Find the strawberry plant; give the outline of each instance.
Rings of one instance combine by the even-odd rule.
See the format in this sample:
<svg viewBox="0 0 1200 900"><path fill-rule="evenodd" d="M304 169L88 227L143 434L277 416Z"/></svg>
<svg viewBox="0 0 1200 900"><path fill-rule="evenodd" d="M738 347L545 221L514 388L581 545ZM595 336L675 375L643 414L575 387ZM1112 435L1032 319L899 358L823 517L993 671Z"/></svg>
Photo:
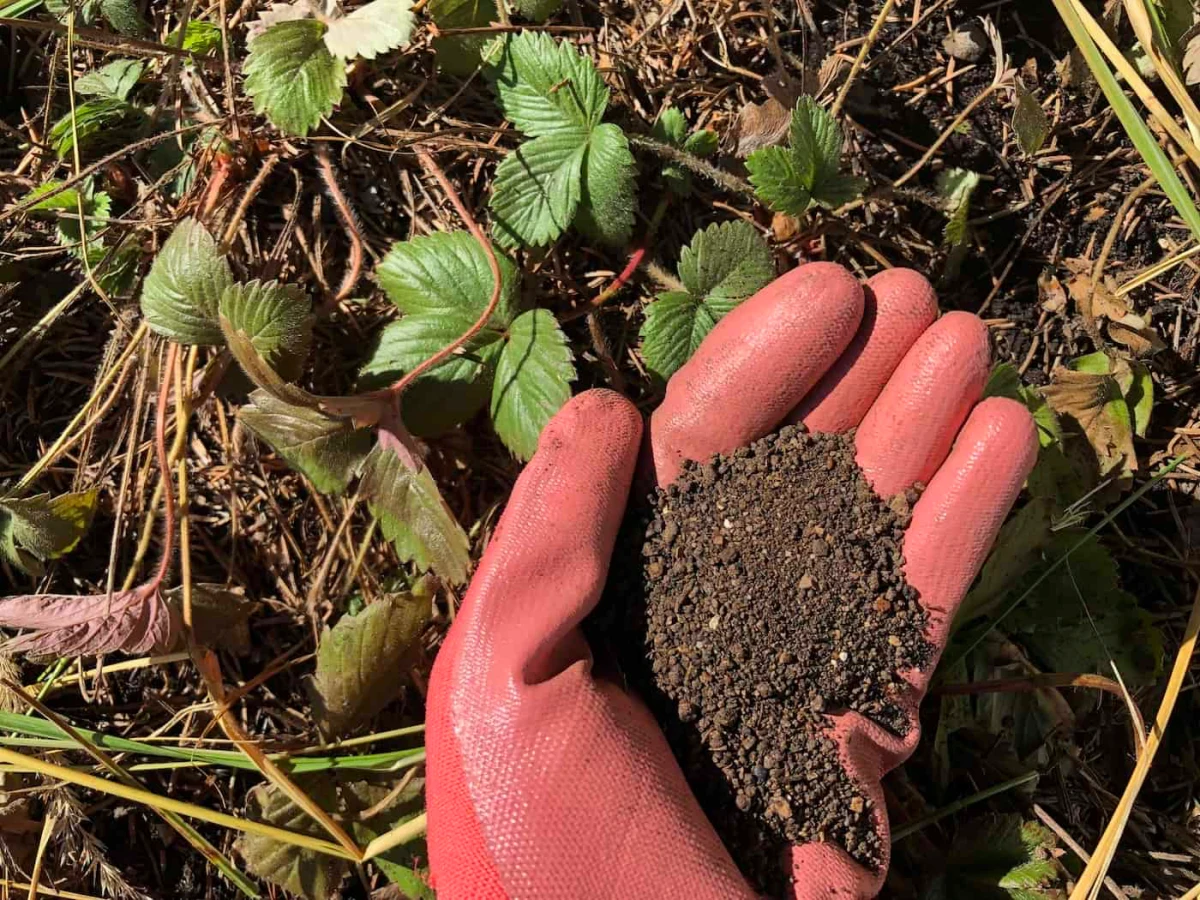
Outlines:
<svg viewBox="0 0 1200 900"><path fill-rule="evenodd" d="M708 129L697 130L689 133L686 120L682 112L671 106L662 112L652 128L653 137L667 146L675 148L698 159L710 156L718 149L718 139L716 133ZM663 167L662 176L671 193L681 197L689 196L692 189L692 173L680 164L672 163Z"/></svg>
<svg viewBox="0 0 1200 900"><path fill-rule="evenodd" d="M704 338L721 318L776 277L771 250L754 227L740 220L712 225L696 233L680 255L678 274L682 289L661 293L646 307L644 324L641 330L642 354L649 370L664 382L691 357Z"/></svg>
<svg viewBox="0 0 1200 900"><path fill-rule="evenodd" d="M865 180L840 171L843 141L840 127L830 113L822 108L810 97L801 97L793 111L788 132L788 147L763 147L751 153L746 162L752 184L761 200L777 212L800 217L814 204L829 208L840 206L859 196L865 188Z"/></svg>
<svg viewBox="0 0 1200 900"><path fill-rule="evenodd" d="M288 134L306 136L339 102L346 83L345 64L348 59L359 57L370 59L407 43L412 29L411 0L373 0L345 15L334 14L335 3L326 14L306 0L298 0L262 17L258 34L252 39L244 66L246 91L253 101L256 112L264 113L273 125Z"/></svg>
<svg viewBox="0 0 1200 900"><path fill-rule="evenodd" d="M497 240L506 247L548 245L572 225L590 237L610 246L624 246L632 235L635 205L636 169L627 138L617 125L602 122L610 95L592 61L567 42L556 41L544 33L522 33L500 37L487 49L488 73L505 116L529 139L508 154L497 167L490 206Z"/></svg>

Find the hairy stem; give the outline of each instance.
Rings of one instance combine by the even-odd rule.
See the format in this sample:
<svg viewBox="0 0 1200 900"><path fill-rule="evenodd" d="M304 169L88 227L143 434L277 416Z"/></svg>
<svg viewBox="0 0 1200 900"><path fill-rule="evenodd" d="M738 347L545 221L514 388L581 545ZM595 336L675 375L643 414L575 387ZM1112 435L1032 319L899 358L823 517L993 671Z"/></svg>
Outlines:
<svg viewBox="0 0 1200 900"><path fill-rule="evenodd" d="M493 290L488 304L476 322L458 338L407 373L386 391L392 398L399 398L415 380L450 357L479 333L484 327L497 308L502 291L502 276L494 250L490 242L442 170L427 151L416 147L415 152L426 171L436 179L473 236L483 249L487 257L493 278Z"/></svg>
<svg viewBox="0 0 1200 900"><path fill-rule="evenodd" d="M147 584L149 590L158 590L165 579L173 552L176 527L173 490L171 484L172 475L166 446L165 427L167 404L178 353L178 345L171 341L168 348L164 365L160 374L160 385L157 399L155 431L155 449L163 492L165 534L161 557L155 575Z"/></svg>
<svg viewBox="0 0 1200 900"><path fill-rule="evenodd" d="M681 165L732 193L741 195L758 201L753 187L747 182L687 152L646 136L630 134L626 136L632 146L645 150L671 162Z"/></svg>
<svg viewBox="0 0 1200 900"><path fill-rule="evenodd" d="M350 244L349 263L341 284L333 298L334 306L349 297L360 277L364 253L360 227L353 207L341 187L331 159L326 148L318 143L315 147L318 170L341 219Z"/></svg>

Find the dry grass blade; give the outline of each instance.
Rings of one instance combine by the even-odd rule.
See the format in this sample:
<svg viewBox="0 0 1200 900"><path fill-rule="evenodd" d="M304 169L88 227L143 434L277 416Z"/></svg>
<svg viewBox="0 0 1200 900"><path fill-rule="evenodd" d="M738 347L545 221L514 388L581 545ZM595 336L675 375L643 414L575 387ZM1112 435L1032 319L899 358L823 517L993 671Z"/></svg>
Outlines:
<svg viewBox="0 0 1200 900"><path fill-rule="evenodd" d="M218 661L211 651L196 647L193 651L193 659L203 678L213 700L219 707L218 721L225 734L244 753L251 759L262 774L288 796L301 809L322 826L337 842L343 850L343 855L356 861L363 860L363 854L349 834L288 777L242 730L233 717L226 703L224 685Z"/></svg>
<svg viewBox="0 0 1200 900"><path fill-rule="evenodd" d="M1140 44L1164 84L1181 110L1193 139L1200 140L1200 110L1193 101L1176 67L1172 61L1164 57L1154 37L1154 31L1149 12L1146 7L1147 0L1124 0L1124 6L1131 25Z"/></svg>
<svg viewBox="0 0 1200 900"><path fill-rule="evenodd" d="M227 857L174 812L157 808L155 811L215 867L220 871L248 897L257 898L259 894L254 885ZM19 695L26 703L61 729L84 751L128 786L143 790L141 783L66 721L14 683L6 681L5 686ZM38 881L36 874L32 879L35 885Z"/></svg>
<svg viewBox="0 0 1200 900"><path fill-rule="evenodd" d="M1175 659L1152 729L1113 815L1094 852L1091 860L1082 874L1070 896L1070 900L1091 900L1097 896L1113 859L1137 797L1144 783L1170 720L1190 666L1200 628L1200 590L1197 590L1182 642Z"/></svg>
<svg viewBox="0 0 1200 900"><path fill-rule="evenodd" d="M108 780L5 748L0 746L0 761L19 768L83 787L159 810L165 810L240 832L258 834L284 843L288 843L320 853L357 860L360 856L351 854L335 843L207 809L203 807Z"/></svg>

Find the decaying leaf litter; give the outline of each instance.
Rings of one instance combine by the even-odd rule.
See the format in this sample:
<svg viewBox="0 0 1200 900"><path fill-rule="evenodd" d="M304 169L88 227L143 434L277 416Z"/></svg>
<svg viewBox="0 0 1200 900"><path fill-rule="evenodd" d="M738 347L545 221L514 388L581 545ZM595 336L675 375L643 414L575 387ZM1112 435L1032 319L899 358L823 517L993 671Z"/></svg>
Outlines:
<svg viewBox="0 0 1200 900"><path fill-rule="evenodd" d="M1197 335L1193 261L1147 269L1188 250L1195 238L1149 171L1054 6L958 2L894 4L867 47L883 3L541 4L425 4L392 50L355 44L351 7L283 13L302 54L279 54L285 70L303 57L327 89L321 109L272 96L270 45L251 52L247 26L280 10L85 4L70 32L57 18L65 10L7 4L4 154L0 366L6 593L116 596L153 571L164 542L154 436L158 392L167 385L166 447L175 496L184 465L188 547L173 560L166 599L182 618L234 620L209 635L234 713L214 727L215 700L182 646L162 661L114 654L97 661L5 662L70 724L139 744L108 750L152 793L335 840L234 747L233 722L270 752L326 761L307 774L281 756L283 772L360 847L419 812L419 733L393 734L421 723L424 675L460 593L456 584L482 549L543 417L572 390L610 385L651 409L666 376L719 316L774 273L810 257L837 260L866 276L886 264L917 267L939 284L943 307L979 311L990 323L999 364L988 390L1021 398L1034 409L1044 447L1027 496L971 595L938 683L970 687L926 702L921 749L886 785L896 841L889 893L1068 891L1123 792L1135 754L1124 693L1148 716L1159 704L1162 667L1178 647L1191 598L1193 388ZM4 773L4 879L26 884L49 812L58 810L41 884L108 895L237 896L239 890L150 809L26 773ZM1107 881L1122 895L1180 896L1200 879L1195 846L1191 692L1183 692ZM332 733L314 698L332 634L384 603L425 609L394 666L406 675L369 719ZM174 234L189 219L200 224L230 270L207 274L215 288L172 372L141 308ZM332 854L286 848L279 868L245 847L256 839L201 819L194 828L237 873L315 892L317 870L352 897L389 883L420 891L420 844L405 843L399 864L340 865ZM402 427L380 429L379 411L325 402L387 387L470 329L492 301L487 260L417 147L429 153L468 209L497 240L503 294L464 352L406 389ZM547 14L547 28L522 39L555 43L566 82L587 87L535 122L516 109L520 53L477 75L485 43ZM564 189L537 216L498 164L519 154L561 165ZM838 125L843 151L793 157L799 120L787 114L807 96ZM1149 8L1178 35L1186 3L1084 5L1123 51L1135 45L1129 7ZM5 748L78 767L94 765L65 732L23 748L32 715L7 723ZM404 256L429 266L431 242L455 243L456 295L426 290ZM751 266L700 278L687 266L716 228ZM796 211L822 171L864 180L862 197ZM446 572L432 597L417 571L435 560L406 522L431 509ZM741 158L767 148L785 170L786 199L753 198L754 167ZM77 530L31 531L39 496L70 498ZM507 389L528 347L538 350L538 405ZM237 321L237 297L267 290L281 313L268 323ZM401 493L369 491L411 453L424 464ZM1112 691L1046 685L1048 676L1099 673ZM164 748L223 751L202 767L153 754ZM1148 84L1187 135L1183 109L1160 79ZM297 308L312 330L273 332ZM373 480L359 465L370 453L386 453ZM224 643L248 616L253 641ZM1187 158L1175 138L1161 138L1168 159ZM1168 478L1149 484L1162 463L1182 457ZM532 247L512 251L495 223ZM1106 514L1145 488L1138 501L1105 523ZM1186 70L1185 44L1162 44ZM608 288L629 267L623 292Z"/></svg>

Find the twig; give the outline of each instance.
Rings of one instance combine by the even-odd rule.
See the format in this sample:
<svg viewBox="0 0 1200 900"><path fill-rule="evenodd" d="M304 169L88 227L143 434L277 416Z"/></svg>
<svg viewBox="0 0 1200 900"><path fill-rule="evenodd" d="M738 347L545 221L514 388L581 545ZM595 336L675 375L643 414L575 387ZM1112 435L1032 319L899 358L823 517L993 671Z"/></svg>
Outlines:
<svg viewBox="0 0 1200 900"><path fill-rule="evenodd" d="M916 163L893 183L893 187L898 187L910 180L930 161L944 143L973 112L982 102L1003 86L1002 82L996 81L978 93L940 135Z"/></svg>
<svg viewBox="0 0 1200 900"><path fill-rule="evenodd" d="M102 30L84 27L75 27L75 42L80 45L95 45L104 50L115 50L134 53L138 52L183 57L194 63L212 68L218 64L216 60L200 56L180 48L141 39L125 36L118 37ZM0 26L7 26L17 29L33 30L65 35L68 30L67 26L56 22L1 17Z"/></svg>
<svg viewBox="0 0 1200 900"><path fill-rule="evenodd" d="M229 250L236 232L248 209L258 194L266 180L280 159L279 154L275 153L268 156L246 189L245 193L234 212L222 236L221 243L221 250L224 254Z"/></svg>
<svg viewBox="0 0 1200 900"><path fill-rule="evenodd" d="M732 193L737 194L753 199L757 202L757 197L752 186L743 180L689 153L646 136L632 134L627 136L631 145L653 153L669 161L683 166Z"/></svg>
<svg viewBox="0 0 1200 900"><path fill-rule="evenodd" d="M836 118L843 106L852 85L863 65L869 51L874 44L887 18L895 4L895 0L886 0L861 46L848 74L835 100L830 109L830 115Z"/></svg>
<svg viewBox="0 0 1200 900"><path fill-rule="evenodd" d="M440 185L473 236L485 252L493 278L493 291L487 306L474 324L464 333L449 345L443 348L410 371L388 389L387 393L397 399L419 377L446 360L478 334L483 329L498 306L503 287L501 270L492 245L444 173L426 150L418 148L414 151L425 169Z"/></svg>

